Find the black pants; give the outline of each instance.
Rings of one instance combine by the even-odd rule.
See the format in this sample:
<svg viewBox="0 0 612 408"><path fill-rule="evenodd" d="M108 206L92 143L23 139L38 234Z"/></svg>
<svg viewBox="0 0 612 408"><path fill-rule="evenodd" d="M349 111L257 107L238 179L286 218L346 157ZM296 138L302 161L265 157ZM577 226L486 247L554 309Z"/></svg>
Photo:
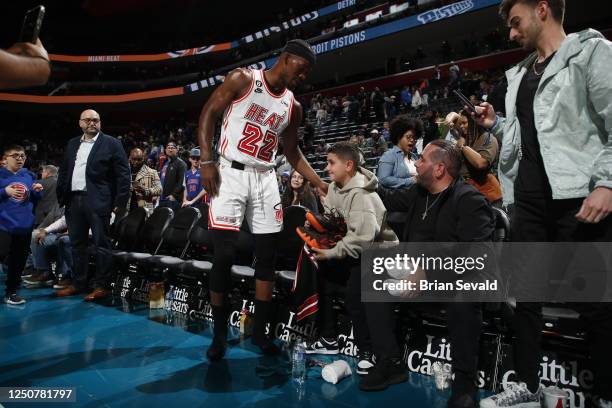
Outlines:
<svg viewBox="0 0 612 408"><path fill-rule="evenodd" d="M31 237L31 230L22 235L12 234L4 231L0 231L0 263L6 258L7 271L6 288L6 294L10 295L17 292L21 282L21 275L25 265L29 252L29 245Z"/></svg>
<svg viewBox="0 0 612 408"><path fill-rule="evenodd" d="M512 220L511 232L512 240L519 242L601 242L612 241L612 216L597 224L586 224L578 222L575 216L582 204L583 199L554 200L546 199L522 198L517 197ZM609 386L612 382L612 354L609 349L612 339L612 305L608 303L581 303L570 305L579 312L586 326L588 342L595 385L595 393L609 400L612 399L612 390ZM518 380L525 382L532 391L538 388L539 381L538 372L541 359L541 348L543 321L541 303L517 303L513 325L515 330L514 363Z"/></svg>
<svg viewBox="0 0 612 408"><path fill-rule="evenodd" d="M449 332L449 338L452 346L451 355L453 362L453 369L456 374L460 373L466 378L475 380L477 373L477 366L480 334L482 323L482 309L480 303L458 303L446 303L447 313L447 325ZM378 356L396 358L402 356L395 331L396 325L396 318L393 310L397 305L393 303L365 303L367 319L372 335L373 352ZM418 307L418 304L406 304L405 307ZM445 306L440 303L440 307Z"/></svg>
<svg viewBox="0 0 612 408"><path fill-rule="evenodd" d="M361 302L361 260L349 257L344 259L321 262L321 270L319 274L319 298L317 318L317 325L321 336L328 338L337 337L336 315L332 305L332 297L342 292L342 287L346 285L345 294L345 306L353 325L353 334L360 352L372 350L371 334L366 317L365 304Z"/></svg>
<svg viewBox="0 0 612 408"><path fill-rule="evenodd" d="M109 238L110 216L103 216L96 214L89 206L86 193L72 196L69 208L65 211L69 235L72 246L73 260L73 284L78 290L83 291L89 287L89 257L88 253L89 237L89 230L92 230L92 237L96 252L96 271L91 285L95 288L105 288L109 285L112 263L111 246Z"/></svg>

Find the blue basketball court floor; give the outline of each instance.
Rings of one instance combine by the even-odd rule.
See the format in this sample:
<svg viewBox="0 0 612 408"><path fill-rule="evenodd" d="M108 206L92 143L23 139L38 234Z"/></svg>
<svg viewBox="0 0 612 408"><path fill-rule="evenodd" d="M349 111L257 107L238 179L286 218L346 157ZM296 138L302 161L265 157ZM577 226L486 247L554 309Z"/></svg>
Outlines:
<svg viewBox="0 0 612 408"><path fill-rule="evenodd" d="M225 360L210 364L204 354L212 339L208 325L173 321L165 310L150 310L147 304L131 303L121 299L110 299L100 304L84 302L80 297L53 299L51 289L22 289L20 293L28 302L23 306L0 305L0 387L75 387L77 403L0 403L5 407L147 407L258 407L263 408L302 407L445 407L449 392L436 391L432 377L411 373L409 382L391 387L384 392L366 393L358 389L359 378L356 374L333 385L322 380L319 367L309 368L304 386L299 388L292 382L287 350L279 357L263 357L256 353L249 339L241 338L239 333L230 331L231 345ZM328 356L319 359L330 363L333 359ZM349 363L354 366L355 360L348 358Z"/></svg>

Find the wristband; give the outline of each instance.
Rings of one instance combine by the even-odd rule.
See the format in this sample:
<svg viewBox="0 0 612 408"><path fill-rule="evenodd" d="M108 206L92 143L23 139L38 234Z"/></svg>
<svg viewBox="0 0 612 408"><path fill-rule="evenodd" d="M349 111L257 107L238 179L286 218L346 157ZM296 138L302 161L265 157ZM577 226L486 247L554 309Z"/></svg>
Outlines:
<svg viewBox="0 0 612 408"><path fill-rule="evenodd" d="M212 164L216 164L216 161L212 160L207 160L209 161L204 161L200 162L201 167L203 165Z"/></svg>

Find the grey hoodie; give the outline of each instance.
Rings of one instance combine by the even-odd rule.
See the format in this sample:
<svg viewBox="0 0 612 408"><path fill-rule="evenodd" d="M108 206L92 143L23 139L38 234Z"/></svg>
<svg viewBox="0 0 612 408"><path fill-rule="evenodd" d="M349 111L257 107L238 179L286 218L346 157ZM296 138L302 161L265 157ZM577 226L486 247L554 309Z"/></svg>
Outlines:
<svg viewBox="0 0 612 408"><path fill-rule="evenodd" d="M378 186L378 180L373 173L365 169L360 168L356 174L344 187L340 188L335 182L331 183L323 203L327 211L333 208L344 216L347 226L347 234L334 248L322 251L327 258L344 258L348 256L358 258L361 254L364 245L373 242L398 242L397 237L387 224L386 219L387 213L382 201L376 191Z"/></svg>

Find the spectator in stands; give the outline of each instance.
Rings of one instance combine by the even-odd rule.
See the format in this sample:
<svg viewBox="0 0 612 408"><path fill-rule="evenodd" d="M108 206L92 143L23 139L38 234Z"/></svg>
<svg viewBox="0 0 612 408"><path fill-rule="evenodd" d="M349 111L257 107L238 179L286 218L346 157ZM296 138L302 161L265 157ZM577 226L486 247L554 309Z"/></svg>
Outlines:
<svg viewBox="0 0 612 408"><path fill-rule="evenodd" d="M495 217L492 209L483 196L459 177L461 162L460 151L449 142L439 140L429 143L417 163L417 182L407 189L395 190L377 189L387 210L411 214L400 238L401 242L468 242L491 241L494 231ZM476 407L478 348L482 323L482 312L480 303L452 302L447 304L447 324L450 334L452 366L454 373L451 396L447 404L449 408ZM394 333L395 321L393 303L365 303L367 321L371 329L374 351L377 356L384 356L390 362L383 364L377 363L373 370L362 381L359 388L371 391L382 390L404 376L404 368L401 361L401 352Z"/></svg>
<svg viewBox="0 0 612 408"><path fill-rule="evenodd" d="M382 138L387 142L391 142L390 133L389 125L390 121L385 121L383 124L383 128L381 134Z"/></svg>
<svg viewBox="0 0 612 408"><path fill-rule="evenodd" d="M329 145L324 142L326 141L321 140L315 149L315 153L318 154L326 154L330 146Z"/></svg>
<svg viewBox="0 0 612 408"><path fill-rule="evenodd" d="M422 150L426 147L428 143L439 138L440 137L439 132L438 125L436 121L438 113L431 110L427 110L424 115L423 120L423 124L424 130L423 137Z"/></svg>
<svg viewBox="0 0 612 408"><path fill-rule="evenodd" d="M129 160L131 168L131 176L132 178L130 200L128 202L128 209L139 207L143 207L149 211L152 211L158 198L161 194L162 190L161 184L158 173L144 163L144 154L142 150L138 148L134 148L130 153Z"/></svg>
<svg viewBox="0 0 612 408"><path fill-rule="evenodd" d="M23 167L26 160L26 155L23 147L16 145L10 145L4 150L3 155L7 165L0 169L0 260L7 258L7 270L5 303L13 305L25 304L25 300L17 294L21 281L21 274L27 260L30 239L35 219L33 210L34 202L40 199L43 186L35 181L34 175Z"/></svg>
<svg viewBox="0 0 612 408"><path fill-rule="evenodd" d="M57 192L59 204L65 207L70 240L73 247L73 285L57 292L56 296L73 296L86 291L89 285L89 232L91 228L93 241L96 251L96 266L92 292L84 297L87 302L110 295L107 289L110 278L112 262L109 233L111 214L126 208L130 195L130 184L131 178L128 160L120 141L101 132L100 116L96 111L88 109L81 113L79 123L84 135L70 139L65 149L64 157L58 177Z"/></svg>
<svg viewBox="0 0 612 408"><path fill-rule="evenodd" d="M49 286L53 285L53 289L64 289L72 285L72 270L73 266L72 257L72 249L68 233L68 229L65 216L61 216L60 218L45 228L41 228L34 231L34 236L31 245L31 249L34 260L34 267L36 274L28 278L24 278L25 283L32 286ZM57 265L54 277L51 271L50 261L53 253L57 254Z"/></svg>
<svg viewBox="0 0 612 408"><path fill-rule="evenodd" d="M57 201L56 188L57 184L58 168L52 165L43 166L40 183L43 187L42 196L41 200L37 203L35 213L35 226L38 226L49 213L56 211L59 206Z"/></svg>
<svg viewBox="0 0 612 408"><path fill-rule="evenodd" d="M418 87L414 86L412 88L412 109L415 110L419 109L423 102L421 96L421 92Z"/></svg>
<svg viewBox="0 0 612 408"><path fill-rule="evenodd" d="M372 93L370 98L372 107L374 111L376 118L376 122L380 122L384 121L385 117L384 112L384 96L379 87L375 87L375 89Z"/></svg>
<svg viewBox="0 0 612 408"><path fill-rule="evenodd" d="M493 89L493 86L486 80L482 80L479 85L480 88L479 93L479 99L486 102L488 97L491 93Z"/></svg>
<svg viewBox="0 0 612 408"><path fill-rule="evenodd" d="M359 118L361 108L360 105L359 100L355 97L351 96L347 99L349 100L349 104L347 114L347 120L350 122L357 122Z"/></svg>
<svg viewBox="0 0 612 408"><path fill-rule="evenodd" d="M439 87L441 83L441 71L439 67L440 66L436 64L433 70L432 81L432 86L435 88Z"/></svg>
<svg viewBox="0 0 612 408"><path fill-rule="evenodd" d="M390 97L386 97L385 100L385 120L389 122L391 121L395 118L397 114L396 99L395 95L391 95Z"/></svg>
<svg viewBox="0 0 612 408"><path fill-rule="evenodd" d="M560 0L536 1L502 0L499 10L501 17L510 28L509 37L531 53L526 59L507 71L506 118L498 117L493 106L486 102L477 107L477 123L499 137L503 136L499 169L504 205L515 204L511 230L512 241L521 242L612 242L612 115L612 43L592 28L566 36L563 24L566 3ZM505 391L483 401L489 408L502 401L508 406L540 403L542 388L538 372L540 368L543 319L541 302L517 302L513 321L515 330L514 351L517 382L509 384ZM573 303L573 308L580 313L589 342L589 351L594 381L593 393L606 400L597 402L600 407L612 406L612 354L609 347L612 342L612 306L608 303ZM560 258L554 265L562 265L566 260Z"/></svg>
<svg viewBox="0 0 612 408"><path fill-rule="evenodd" d="M416 140L421 137L423 130L423 123L418 119L414 119L406 115L399 115L391 124L390 135L393 148L385 152L381 157L378 164L377 175L381 186L385 188L392 189L406 188L416 182L416 169L415 165L417 157L414 151Z"/></svg>
<svg viewBox="0 0 612 408"><path fill-rule="evenodd" d="M283 208L293 205L298 205L303 206L318 215L318 208L317 199L314 194L309 182L305 180L303 176L294 169L290 174L290 178L281 200Z"/></svg>
<svg viewBox="0 0 612 408"><path fill-rule="evenodd" d="M365 147L372 149L372 156L380 156L388 149L387 143L384 139L380 137L380 133L377 129L373 129L370 133L370 137L367 141Z"/></svg>
<svg viewBox="0 0 612 408"><path fill-rule="evenodd" d="M0 50L0 89L17 88L42 85L46 84L51 72L50 59L39 38L35 43L29 43L23 42L17 43L5 50Z"/></svg>
<svg viewBox="0 0 612 408"><path fill-rule="evenodd" d="M406 111L411 109L412 105L412 93L409 86L407 84L402 91L401 94L401 102L403 107Z"/></svg>
<svg viewBox="0 0 612 408"><path fill-rule="evenodd" d="M160 173L160 179L162 187L162 193L159 204L160 207L168 207L176 211L180 208L183 195L184 184L184 177L187 167L185 162L181 159L177 157L178 153L178 149L175 142L170 142L166 144L165 154L167 158Z"/></svg>
<svg viewBox="0 0 612 408"><path fill-rule="evenodd" d="M206 190L203 187L200 182L200 149L194 147L190 152L189 160L191 165L190 169L185 172L185 186L182 207L196 205L202 202L208 202L208 198Z"/></svg>
<svg viewBox="0 0 612 408"><path fill-rule="evenodd" d="M347 226L347 233L332 249L312 249L321 264L321 269L329 271L320 275L335 275L328 278L330 282L347 282L345 305L353 323L354 335L359 352L357 373L366 374L374 365L371 350L371 333L365 318L365 304L361 302L361 255L364 244L375 242L396 242L397 238L387 225L385 219L385 210L380 199L376 193L378 182L373 173L359 166L358 150L353 144L346 142L338 142L330 149L327 159L327 170L332 180L324 204L326 212L336 211L343 215ZM306 353L315 353L338 354L336 323L330 299L322 296L319 307L320 338L307 347Z"/></svg>
<svg viewBox="0 0 612 408"><path fill-rule="evenodd" d="M493 164L496 160L498 152L498 144L497 140L491 133L482 131L474 122L468 112L463 110L458 113L454 112L450 112L445 119L445 124L452 129L456 129L460 135L455 145L462 151L462 165L460 174L467 183L475 186L487 199L492 204L501 208L501 187L498 180L491 172Z"/></svg>
<svg viewBox="0 0 612 408"><path fill-rule="evenodd" d="M458 88L460 84L460 67L453 61L451 61L451 65L449 68L449 85L448 83L449 88L454 89Z"/></svg>
<svg viewBox="0 0 612 408"><path fill-rule="evenodd" d="M321 126L327 122L328 116L328 109L327 105L325 103L321 104L316 112L316 114L317 126Z"/></svg>

